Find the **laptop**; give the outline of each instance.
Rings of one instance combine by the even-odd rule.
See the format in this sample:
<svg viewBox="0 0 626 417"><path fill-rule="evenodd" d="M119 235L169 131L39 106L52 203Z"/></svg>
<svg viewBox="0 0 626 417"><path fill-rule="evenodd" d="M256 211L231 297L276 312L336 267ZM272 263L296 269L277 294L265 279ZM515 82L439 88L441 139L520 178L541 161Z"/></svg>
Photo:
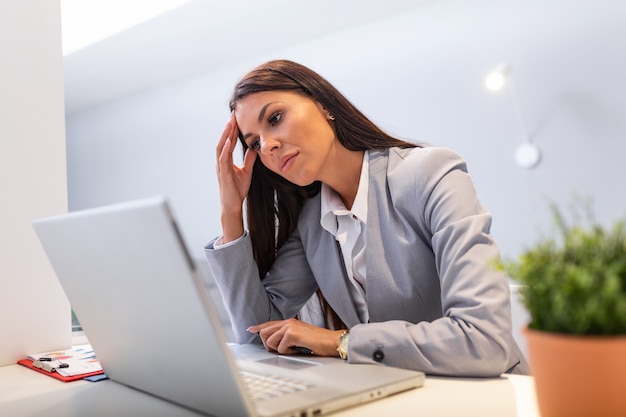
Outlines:
<svg viewBox="0 0 626 417"><path fill-rule="evenodd" d="M422 386L424 382L424 373L379 365L348 364L339 358L320 358L313 356L283 356L268 352L258 345L235 345L227 343L215 305L187 250L171 209L165 196L149 198L80 211L32 221L35 230L108 379L209 416L309 417L320 415ZM284 395L253 398L246 381L259 374L278 377L292 386Z"/></svg>

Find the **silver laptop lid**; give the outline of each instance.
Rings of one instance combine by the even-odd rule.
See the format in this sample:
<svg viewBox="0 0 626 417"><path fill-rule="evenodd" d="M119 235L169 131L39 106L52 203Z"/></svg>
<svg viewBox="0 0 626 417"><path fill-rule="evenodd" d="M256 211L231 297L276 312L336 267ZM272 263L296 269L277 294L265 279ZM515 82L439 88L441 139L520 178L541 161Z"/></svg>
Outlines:
<svg viewBox="0 0 626 417"><path fill-rule="evenodd" d="M194 265L186 250L165 198L158 197L92 209L33 221L34 228L90 342L110 379L199 411L217 416L245 416L254 414L250 401L244 395L216 313L204 297L209 296L195 273ZM200 298L191 301L190 296Z"/></svg>

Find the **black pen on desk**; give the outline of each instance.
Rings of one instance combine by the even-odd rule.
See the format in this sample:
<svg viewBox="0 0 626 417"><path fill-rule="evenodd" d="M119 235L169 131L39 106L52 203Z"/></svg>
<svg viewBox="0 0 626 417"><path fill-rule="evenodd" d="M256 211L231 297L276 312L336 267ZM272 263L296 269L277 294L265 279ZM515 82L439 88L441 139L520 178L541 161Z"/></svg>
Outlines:
<svg viewBox="0 0 626 417"><path fill-rule="evenodd" d="M313 351L308 348L299 346L291 346L291 350L292 349L298 352L298 353L306 355L311 356L314 354Z"/></svg>

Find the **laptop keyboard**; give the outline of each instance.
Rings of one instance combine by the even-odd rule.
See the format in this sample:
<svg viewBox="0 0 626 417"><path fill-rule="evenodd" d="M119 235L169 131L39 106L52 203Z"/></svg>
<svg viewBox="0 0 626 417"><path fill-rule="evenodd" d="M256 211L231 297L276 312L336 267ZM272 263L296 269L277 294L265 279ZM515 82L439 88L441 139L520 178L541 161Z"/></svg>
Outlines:
<svg viewBox="0 0 626 417"><path fill-rule="evenodd" d="M315 385L287 377L272 375L263 375L241 370L240 373L249 393L254 401L260 401L306 390L311 388Z"/></svg>

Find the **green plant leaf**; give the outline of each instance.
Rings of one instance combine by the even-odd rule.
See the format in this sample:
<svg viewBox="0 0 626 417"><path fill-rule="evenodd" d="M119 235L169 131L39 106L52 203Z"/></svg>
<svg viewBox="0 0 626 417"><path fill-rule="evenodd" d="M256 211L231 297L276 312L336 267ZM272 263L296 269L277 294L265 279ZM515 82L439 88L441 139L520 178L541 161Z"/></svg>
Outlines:
<svg viewBox="0 0 626 417"><path fill-rule="evenodd" d="M570 334L605 335L626 334L626 224L622 219L606 229L594 221L588 206L578 208L584 214L586 221L578 220L576 225L570 226L556 206L552 204L551 208L558 233L556 237L544 237L527 249L514 261L503 261L498 264L515 281L523 285L520 293L522 302L532 316L528 327L539 330Z"/></svg>

